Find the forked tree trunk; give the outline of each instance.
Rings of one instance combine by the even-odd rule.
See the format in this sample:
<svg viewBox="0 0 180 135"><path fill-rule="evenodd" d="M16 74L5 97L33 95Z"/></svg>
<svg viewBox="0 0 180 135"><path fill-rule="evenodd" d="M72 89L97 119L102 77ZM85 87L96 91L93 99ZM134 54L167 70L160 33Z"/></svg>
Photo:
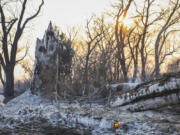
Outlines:
<svg viewBox="0 0 180 135"><path fill-rule="evenodd" d="M6 7L7 6L11 5L11 3L9 0L6 4L6 6L4 6L3 2L0 2L0 13L1 31L1 37L2 35L1 44L2 50L0 54L0 62L2 67L5 72L5 78L6 76L4 83L4 93L7 98L12 98L14 95L14 69L15 65L17 62L23 60L26 55L25 53L25 56L23 58L16 61L16 57L18 48L18 42L20 39L27 24L38 15L41 10L41 9L44 4L44 0L42 0L42 1L37 10L30 16L26 18L25 17L28 0L22 0L21 3L21 5L19 5L20 9L21 10L17 11L19 16L14 17L9 14L8 13ZM8 38L11 37L12 33L14 33L12 38L13 40L12 41ZM13 29L16 28L16 30L12 32L11 30ZM10 12L12 11L10 8ZM2 79L2 78L0 79L1 81Z"/></svg>

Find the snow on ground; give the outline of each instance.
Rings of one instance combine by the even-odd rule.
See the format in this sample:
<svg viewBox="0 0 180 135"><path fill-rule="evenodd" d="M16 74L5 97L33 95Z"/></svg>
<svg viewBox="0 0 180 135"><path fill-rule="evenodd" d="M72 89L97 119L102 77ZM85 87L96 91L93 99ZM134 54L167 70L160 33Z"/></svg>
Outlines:
<svg viewBox="0 0 180 135"><path fill-rule="evenodd" d="M154 134L159 135L163 132L157 128L159 127L153 123L151 123L152 119L147 119L143 115L149 115L154 117L153 120L164 116L157 114L153 115L152 112L132 113L127 111L120 108L114 108L106 107L102 105L93 104L91 105L87 104L81 105L77 103L68 104L63 102L53 101L48 100L32 94L28 89L25 93L9 102L8 104L0 109L0 130L16 131L14 129L18 127L22 127L24 125L23 129L30 123L37 123L38 120L42 120L46 125L50 125L55 128L73 129L80 130L89 130L94 135L111 135L120 134L137 135L141 134L148 135ZM123 122L124 124L117 129L114 128L113 125L116 122ZM30 126L36 129L42 131L41 127L42 121L37 127L32 125ZM179 135L175 131L170 134ZM28 127L28 130L32 130L32 129Z"/></svg>

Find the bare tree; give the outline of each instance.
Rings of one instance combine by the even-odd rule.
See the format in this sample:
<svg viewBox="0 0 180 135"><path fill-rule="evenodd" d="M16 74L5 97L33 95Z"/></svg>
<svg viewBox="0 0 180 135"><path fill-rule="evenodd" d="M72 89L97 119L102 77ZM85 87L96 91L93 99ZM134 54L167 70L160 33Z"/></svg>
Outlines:
<svg viewBox="0 0 180 135"><path fill-rule="evenodd" d="M89 72L88 74L89 68L89 62L90 56L91 54L98 44L102 39L102 31L98 31L98 28L96 28L96 24L95 20L93 20L93 15L88 21L87 19L86 27L86 31L87 39L86 43L87 47L87 52L85 58L85 62L84 77L84 86L85 86L83 91L83 95L87 89L88 81ZM93 21L93 26L91 27L90 25L92 21Z"/></svg>
<svg viewBox="0 0 180 135"><path fill-rule="evenodd" d="M2 37L1 41L2 43L2 52L0 55L0 60L3 70L5 74L4 88L5 96L8 97L13 97L14 95L14 68L16 64L19 60L16 59L17 52L18 48L18 43L22 35L25 28L30 21L37 17L38 13L39 14L44 3L44 1L41 2L37 10L30 16L26 18L25 17L25 13L27 6L28 0L17 0L15 4L20 4L21 6L18 17L14 15L10 17L6 10L6 8L10 2L10 5L12 1L9 0L8 2L6 1L1 0L0 3L0 17L1 15L0 21L1 19ZM16 28L15 33L12 40L12 38L10 34L12 29L12 28ZM13 43L9 44L9 42L11 39Z"/></svg>
<svg viewBox="0 0 180 135"><path fill-rule="evenodd" d="M138 70L138 66L139 60L138 62L139 54L139 48L142 35L143 34L139 33L138 26L137 26L134 27L134 28L131 29L128 35L128 45L130 50L131 58L132 56L134 66L132 67L134 68L133 75L133 81L132 79L133 83L137 77ZM136 31L137 31L136 33L135 31L135 27L136 27L138 28L137 29Z"/></svg>
<svg viewBox="0 0 180 135"><path fill-rule="evenodd" d="M144 3L143 7L140 12L137 5L134 1L135 7L136 5L137 19L138 17L141 25L142 25L141 28L142 33L141 40L140 50L141 64L141 79L144 80L146 79L146 64L148 55L147 50L146 51L148 45L147 41L150 36L149 34L150 32L149 27L154 24L154 23L160 19L159 17L153 20L151 20L151 16L154 14L151 13L151 9L153 6L153 4L155 0L148 0L144 1Z"/></svg>
<svg viewBox="0 0 180 135"><path fill-rule="evenodd" d="M115 33L116 40L117 42L117 46L118 52L117 50L118 62L120 63L124 78L124 81L127 81L128 79L127 68L125 54L124 50L125 44L125 38L123 34L124 28L124 24L119 22L121 21L120 20L119 20L121 16L123 16L121 22L124 18L125 19L130 6L133 0L128 0L127 4L126 6L124 0L122 0L120 4L120 6L118 10L118 13L116 15Z"/></svg>
<svg viewBox="0 0 180 135"><path fill-rule="evenodd" d="M115 56L114 58L116 47L115 49L115 44L114 33L112 25L107 25L102 22L101 24L103 28L104 26L103 34L104 38L103 39L99 45L98 48L99 46L100 54L98 62L99 60L99 74L97 74L98 76L98 80L102 80L104 84L106 82L111 82L113 79L113 70L112 72L113 67L113 63ZM116 73L115 75L117 75ZM114 78L116 78L115 76Z"/></svg>
<svg viewBox="0 0 180 135"><path fill-rule="evenodd" d="M170 0L171 6L174 8L170 9L170 8L165 11L165 12L169 15L164 17L165 22L164 23L160 29L160 31L158 33L155 43L155 76L158 77L160 73L160 66L168 55L172 55L178 49L174 49L168 52L167 52L162 56L161 57L163 48L165 46L165 42L167 41L169 35L174 32L179 31L180 31L177 27L174 30L172 27L180 22L180 4L179 0L174 0L176 1Z"/></svg>

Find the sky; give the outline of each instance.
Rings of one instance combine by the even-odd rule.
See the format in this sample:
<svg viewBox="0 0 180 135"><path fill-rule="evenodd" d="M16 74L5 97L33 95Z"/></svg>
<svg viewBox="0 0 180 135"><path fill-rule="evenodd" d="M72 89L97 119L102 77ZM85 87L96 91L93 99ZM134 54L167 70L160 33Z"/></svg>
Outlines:
<svg viewBox="0 0 180 135"><path fill-rule="evenodd" d="M63 30L65 31L68 27L79 26L84 23L87 18L89 17L94 13L99 14L104 11L110 6L110 2L112 2L115 0L45 0L45 5L44 5L39 17L34 21L34 29L36 32L34 36L38 37L42 37L46 28L48 27L49 21L52 21L52 23L58 26Z"/></svg>

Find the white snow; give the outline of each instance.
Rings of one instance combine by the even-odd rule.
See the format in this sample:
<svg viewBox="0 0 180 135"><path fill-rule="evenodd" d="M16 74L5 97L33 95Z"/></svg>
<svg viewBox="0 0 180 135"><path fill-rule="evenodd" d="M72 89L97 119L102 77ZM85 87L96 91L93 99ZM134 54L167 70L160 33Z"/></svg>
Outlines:
<svg viewBox="0 0 180 135"><path fill-rule="evenodd" d="M117 108L109 108L107 109L101 105L92 105L92 108L85 104L81 106L75 103L69 104L57 101L52 101L39 97L41 96L32 95L29 89L25 93L9 102L8 104L1 109L1 115L5 117L7 120L12 119L19 122L24 123L28 123L31 118L43 118L45 119L54 126L59 125L71 128L85 129L83 128L91 129L93 135L101 135L99 134L108 135L114 135L114 130L113 125L115 121L120 122L124 122L122 123L128 124L128 122L131 122L133 126L129 124L130 128L127 134L141 133L146 132L150 130L155 130L150 126L146 125L142 125L134 121L138 119L143 119L145 113L140 114L142 115L132 114L124 110L125 107L121 109ZM126 108L130 108L132 110L138 108L136 107L140 107L143 109L150 108L153 106L157 106L161 104L165 105L170 103L174 103L178 100L178 96L175 94L169 95L171 96L160 98L162 97L158 97L154 99L150 99L143 102L127 105ZM121 104L125 101L120 98L116 98L118 99L114 102L114 105ZM116 132L120 134L124 133L123 128L120 127ZM93 116L98 114L103 117L97 120ZM13 129L16 125L16 121L13 125L9 123L9 128ZM88 113L84 116L81 115L82 110ZM6 125L0 125L1 128ZM171 101L167 103L167 99ZM91 113L88 111L93 111ZM85 109L89 108L89 110Z"/></svg>
<svg viewBox="0 0 180 135"><path fill-rule="evenodd" d="M5 104L3 104L5 97L2 95L0 95L0 105L4 106L3 105Z"/></svg>

